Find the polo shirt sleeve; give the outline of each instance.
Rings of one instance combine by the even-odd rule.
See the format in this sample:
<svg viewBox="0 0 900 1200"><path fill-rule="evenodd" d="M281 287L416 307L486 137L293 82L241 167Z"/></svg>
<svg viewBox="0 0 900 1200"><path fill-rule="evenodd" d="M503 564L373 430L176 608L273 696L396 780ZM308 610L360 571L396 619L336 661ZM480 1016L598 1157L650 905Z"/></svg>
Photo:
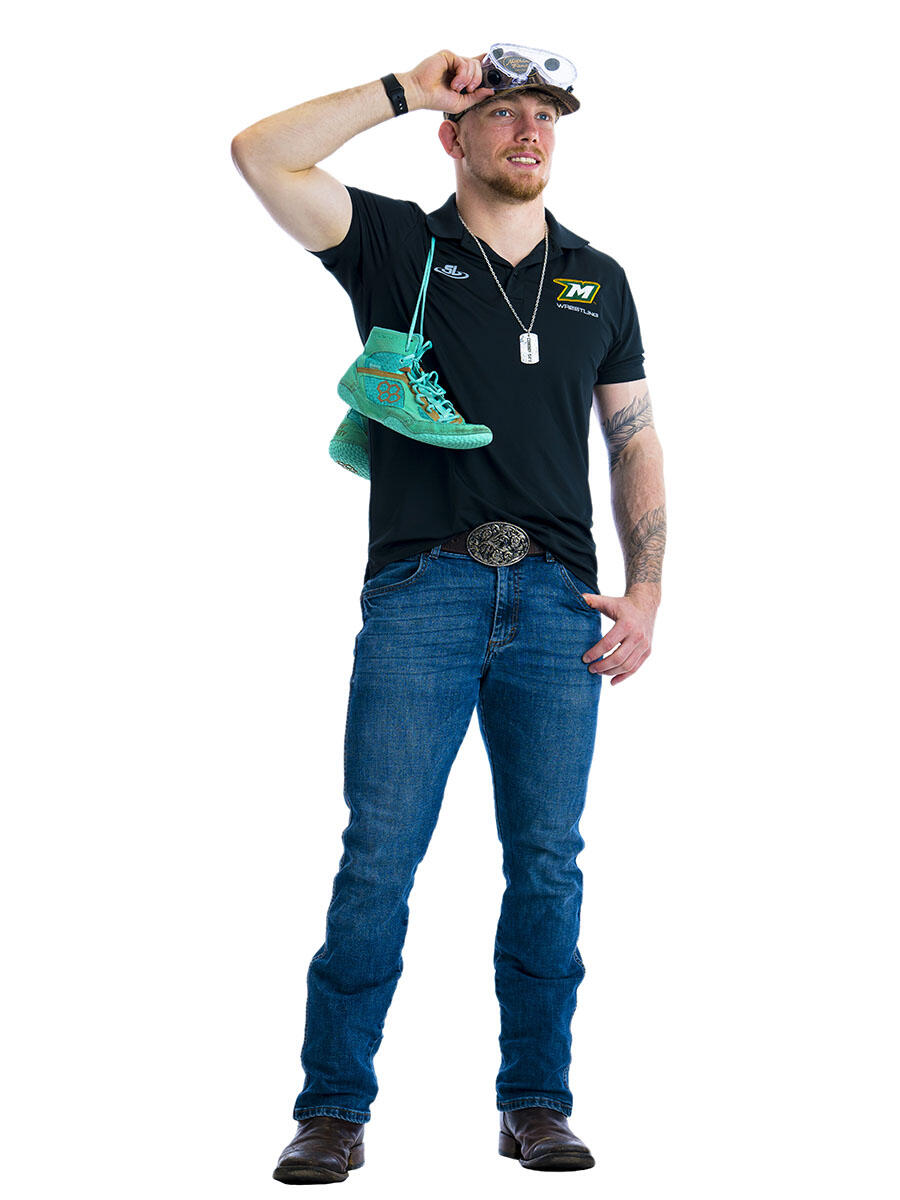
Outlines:
<svg viewBox="0 0 900 1200"><path fill-rule="evenodd" d="M419 205L412 201L399 200L353 186L346 185L352 204L352 214L350 226L342 242L322 251L306 251L317 257L351 296L359 285L361 277L381 270L399 241L412 228L421 212Z"/></svg>
<svg viewBox="0 0 900 1200"><path fill-rule="evenodd" d="M624 271L620 268L620 312L616 337L599 367L596 383L601 384L625 382L646 377L643 362L644 355L638 317L633 297Z"/></svg>

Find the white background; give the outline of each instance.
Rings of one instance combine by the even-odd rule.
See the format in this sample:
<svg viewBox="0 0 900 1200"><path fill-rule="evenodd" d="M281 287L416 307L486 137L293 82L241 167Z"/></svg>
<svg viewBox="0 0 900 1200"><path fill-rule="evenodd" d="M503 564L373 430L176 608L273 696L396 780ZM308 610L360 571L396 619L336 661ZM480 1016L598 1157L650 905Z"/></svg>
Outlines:
<svg viewBox="0 0 900 1200"><path fill-rule="evenodd" d="M451 774L440 821L414 887L402 977L388 1019L364 1167L347 1184L377 1196L420 1196L424 1187L598 1189L611 1198L897 1197L898 1055L896 729L896 311L895 64L879 5L656 3L456 8L451 21L411 4L324 7L263 3L45 6L7 24L3 101L5 335L2 454L5 1016L4 1170L13 1196L46 1196L77 1186L95 1195L277 1195L270 1171L293 1131L308 960L319 946L343 828L342 739L367 540L368 486L330 461L326 445L344 411L335 383L360 346L348 298L323 267L271 219L231 163L230 138L264 115L413 66L442 47L473 55L504 36L572 56L582 111L561 121L546 207L624 265L639 309L655 422L665 451L668 545L652 656L628 683L602 691L597 746L584 820L582 950L587 967L574 1024L572 1126L598 1157L594 1172L536 1178L497 1154L494 1080L499 1062L491 951L502 886L488 765L475 719ZM437 140L440 113L420 111L365 132L323 163L341 181L436 208L455 189L452 166ZM591 443L600 590L620 595L625 578L610 511L605 449L596 423Z"/></svg>

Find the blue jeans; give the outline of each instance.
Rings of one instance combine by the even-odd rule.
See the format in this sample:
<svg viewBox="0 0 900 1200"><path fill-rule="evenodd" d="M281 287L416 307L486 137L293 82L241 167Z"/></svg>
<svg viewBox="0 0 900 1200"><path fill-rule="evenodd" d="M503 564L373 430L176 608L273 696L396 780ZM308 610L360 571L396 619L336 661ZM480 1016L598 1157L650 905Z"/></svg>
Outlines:
<svg viewBox="0 0 900 1200"><path fill-rule="evenodd" d="M305 1035L300 1058L306 1077L294 1109L294 1119L324 1114L365 1123L378 1088L373 1063L402 966L411 888L436 824L448 775L476 708L492 774L496 820L506 882L494 944L495 988L500 1007L500 1067L495 1086L499 1111L542 1105L570 1115L571 1021L585 968L578 947L583 878L575 859L584 845L579 829L595 742L601 675L590 672L580 656L603 636L600 614L580 596L590 590L547 550L505 567L490 567L439 546L387 566L364 583L361 598L363 626L356 638L345 734L345 801L351 811L326 920L325 940L308 965Z"/></svg>

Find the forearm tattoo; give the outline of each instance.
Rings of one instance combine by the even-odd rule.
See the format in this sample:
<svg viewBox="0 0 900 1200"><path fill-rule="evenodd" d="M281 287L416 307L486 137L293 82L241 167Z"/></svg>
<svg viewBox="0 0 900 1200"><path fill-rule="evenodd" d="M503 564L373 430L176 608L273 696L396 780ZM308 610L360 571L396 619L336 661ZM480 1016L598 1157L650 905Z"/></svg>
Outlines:
<svg viewBox="0 0 900 1200"><path fill-rule="evenodd" d="M627 405L613 414L610 418L602 423L602 427L609 452L610 472L617 466L625 449L630 441L639 430L653 423L649 392L645 392L642 396L637 396Z"/></svg>
<svg viewBox="0 0 900 1200"><path fill-rule="evenodd" d="M664 505L651 510L642 516L631 531L627 539L625 567L627 586L637 582L661 582L662 564L666 538L666 514Z"/></svg>

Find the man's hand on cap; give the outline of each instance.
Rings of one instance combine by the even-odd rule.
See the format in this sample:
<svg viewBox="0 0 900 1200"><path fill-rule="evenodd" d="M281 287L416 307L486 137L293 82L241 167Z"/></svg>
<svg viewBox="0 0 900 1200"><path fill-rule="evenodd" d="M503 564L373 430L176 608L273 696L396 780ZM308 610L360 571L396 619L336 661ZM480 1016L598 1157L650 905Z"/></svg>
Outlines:
<svg viewBox="0 0 900 1200"><path fill-rule="evenodd" d="M449 50L442 50L426 59L410 72L396 76L405 88L409 110L421 108L445 112L460 113L484 100L494 92L493 88L482 86L482 61L484 53L471 57L460 56ZM467 94L461 94L464 87Z"/></svg>

